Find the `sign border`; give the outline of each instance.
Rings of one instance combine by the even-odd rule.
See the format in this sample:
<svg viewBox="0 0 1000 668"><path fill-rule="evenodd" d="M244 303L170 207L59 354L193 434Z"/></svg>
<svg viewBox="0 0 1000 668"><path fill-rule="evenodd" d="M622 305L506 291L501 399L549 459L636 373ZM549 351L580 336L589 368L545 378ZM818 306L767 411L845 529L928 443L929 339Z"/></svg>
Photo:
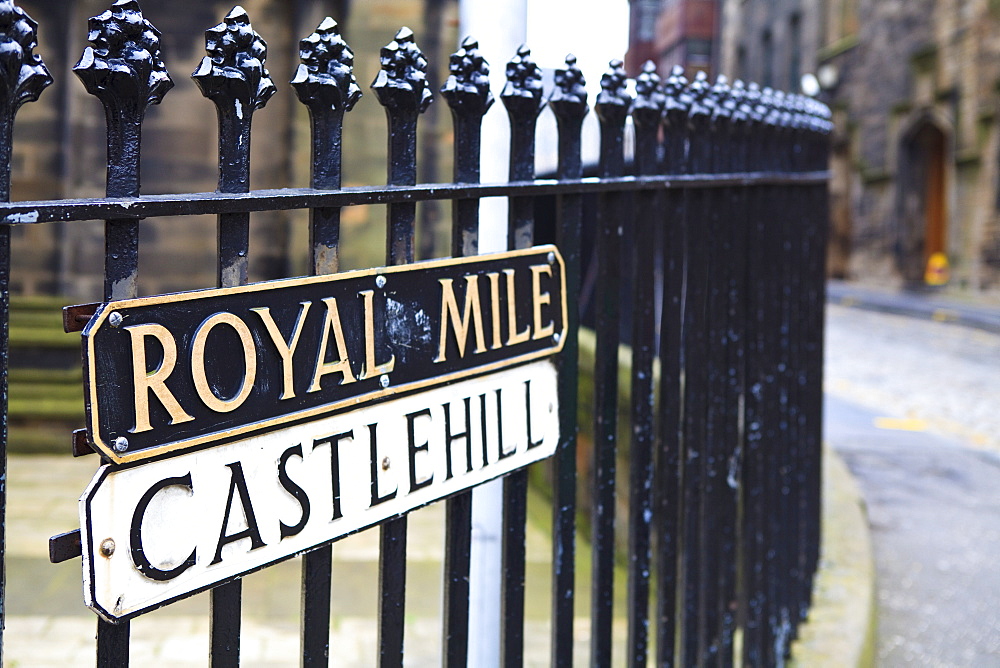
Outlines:
<svg viewBox="0 0 1000 668"><path fill-rule="evenodd" d="M349 271L323 275L272 280L229 288L213 288L103 303L81 333L85 342L84 383L88 399L86 407L87 430L93 446L115 465L129 464L190 450L294 422L305 420L374 402L378 400L452 382L558 354L565 345L567 326L566 265L557 247L553 245L540 245L525 249L461 257L445 258L408 264ZM560 267L561 310L562 326L558 338L552 347L443 375L382 389L273 418L169 443L163 446L123 454L116 452L111 445L100 440L96 370L92 361L96 358L94 337L89 334L101 326L117 308L132 308L167 303L267 291L278 288L402 273L445 266L458 266L532 255L542 255L552 253Z"/></svg>

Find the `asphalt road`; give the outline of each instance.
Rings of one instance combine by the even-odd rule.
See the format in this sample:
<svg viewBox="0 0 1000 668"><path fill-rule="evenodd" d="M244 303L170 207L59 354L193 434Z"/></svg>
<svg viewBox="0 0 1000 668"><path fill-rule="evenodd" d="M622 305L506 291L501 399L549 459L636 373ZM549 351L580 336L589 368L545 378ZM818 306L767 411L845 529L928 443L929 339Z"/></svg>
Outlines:
<svg viewBox="0 0 1000 668"><path fill-rule="evenodd" d="M993 428L1000 413L1000 335L973 331L961 326L832 306L828 318L826 439L844 458L862 488L870 519L877 571L878 625L877 663L881 666L1000 666L1000 568L996 568L1000 544L1000 431Z"/></svg>

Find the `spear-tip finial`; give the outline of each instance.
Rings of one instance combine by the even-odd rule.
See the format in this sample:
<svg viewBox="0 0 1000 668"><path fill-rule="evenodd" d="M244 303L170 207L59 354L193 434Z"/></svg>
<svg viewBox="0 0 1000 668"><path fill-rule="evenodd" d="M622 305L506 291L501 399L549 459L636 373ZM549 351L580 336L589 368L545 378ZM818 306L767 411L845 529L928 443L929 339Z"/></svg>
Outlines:
<svg viewBox="0 0 1000 668"><path fill-rule="evenodd" d="M354 54L340 34L338 24L330 17L325 17L312 34L300 41L299 55L301 61L291 82L300 100L306 105L321 104L342 112L351 110L362 95L361 90L353 72Z"/></svg>
<svg viewBox="0 0 1000 668"><path fill-rule="evenodd" d="M408 108L423 113L433 100L433 95L428 84L426 74L428 62L416 44L414 34L408 27L402 27L396 34L394 40L380 50L380 70L371 86L380 102L388 108Z"/></svg>
<svg viewBox="0 0 1000 668"><path fill-rule="evenodd" d="M449 76L441 91L453 110L480 116L490 108L495 100L490 90L489 73L489 65L480 53L478 41L467 35L463 40L459 49L449 57Z"/></svg>
<svg viewBox="0 0 1000 668"><path fill-rule="evenodd" d="M159 33L143 16L136 0L117 0L109 9L88 20L88 39L93 45L88 46L73 69L90 93L98 97L106 105L113 105L117 108L134 105L134 111L141 115L149 104L157 104L174 85L161 58Z"/></svg>
<svg viewBox="0 0 1000 668"><path fill-rule="evenodd" d="M241 6L236 6L227 14L222 22L206 31L205 36L207 54L192 75L204 95L218 101L231 100L239 102L241 107L246 104L253 110L262 108L277 90L265 66L267 51L266 42L254 31L247 13Z"/></svg>
<svg viewBox="0 0 1000 668"><path fill-rule="evenodd" d="M41 93L53 80L40 56L34 53L34 49L37 45L37 23L25 12L10 0L3 0L0 4L0 92L8 115L12 116L23 103L38 99Z"/></svg>

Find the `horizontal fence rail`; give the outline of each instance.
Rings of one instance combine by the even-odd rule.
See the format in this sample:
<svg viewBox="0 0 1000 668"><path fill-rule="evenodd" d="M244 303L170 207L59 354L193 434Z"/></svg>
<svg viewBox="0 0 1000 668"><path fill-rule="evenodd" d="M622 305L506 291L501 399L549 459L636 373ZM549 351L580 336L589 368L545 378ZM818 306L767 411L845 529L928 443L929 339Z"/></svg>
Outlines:
<svg viewBox="0 0 1000 668"><path fill-rule="evenodd" d="M428 62L405 27L380 52L380 70L371 87L387 118L388 160L386 186L341 187L342 122L363 95L353 70L355 56L329 17L302 41L292 87L309 111L313 161L309 186L254 191L250 186L251 119L278 91L266 66L267 46L239 6L206 32L206 55L192 77L218 111L219 179L217 192L141 195L139 177L141 130L147 106L160 103L173 85L160 51L159 35L134 0L119 0L89 23L89 45L73 70L107 111L107 185L105 198L10 202L12 127L19 105L34 100L54 81L35 51L37 24L9 0L1 0L0 49L5 55L0 87L0 441L0 560L5 538L9 294L12 228L60 222L105 220L105 302L137 297L139 228L144 217L217 215L217 286L223 288L247 285L251 212L308 209L312 275L338 273L341 211L350 206L386 204L386 266L414 263L417 203L452 201L451 255L479 254L480 199L499 196L509 202L506 236L510 251L554 241L565 261L566 331L557 356L559 441L547 466L552 508L551 665L574 666L575 620L588 618L591 665L782 665L808 609L819 557L820 453L829 109L814 100L719 77L716 82L675 69L662 78L650 62L630 87L621 61L611 60L594 105L602 133L598 165L581 162L581 123L590 110L583 72L569 55L548 90L527 46L508 62L501 100L511 124L509 182L480 183L481 121L494 104L488 65L471 37L450 58L449 78L440 92L453 115L454 182L417 184L417 122L439 93L427 84ZM503 479L501 608L497 662L509 667L525 664L525 554L529 473L521 468ZM469 664L473 492L467 489L446 499L441 656L449 667ZM407 516L403 514L380 523L378 646L370 662L401 667L407 614ZM305 667L337 664L337 648L330 645L333 551L330 542L307 550L302 560L301 662ZM240 664L241 579L236 576L211 590L210 662L214 667ZM556 178L535 178L535 120L549 105L559 128ZM97 666L129 665L130 622L98 620ZM592 549L591 610L575 604L578 517L586 518ZM53 561L81 556L80 532L53 538ZM615 605L615 568L626 569L625 609ZM68 323L66 331L80 331L91 311L84 308ZM73 454L85 454L94 436L80 432ZM259 540L252 528L228 536L221 541ZM614 635L615 617L626 619L625 637ZM625 156L626 132L633 133L634 156ZM468 420L464 432L448 436L472 444Z"/></svg>

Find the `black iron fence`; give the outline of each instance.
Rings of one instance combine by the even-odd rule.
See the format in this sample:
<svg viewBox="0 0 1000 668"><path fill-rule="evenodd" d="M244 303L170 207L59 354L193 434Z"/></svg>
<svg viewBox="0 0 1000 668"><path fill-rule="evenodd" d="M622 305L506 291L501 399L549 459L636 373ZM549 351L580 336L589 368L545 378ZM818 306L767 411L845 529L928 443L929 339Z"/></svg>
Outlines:
<svg viewBox="0 0 1000 668"><path fill-rule="evenodd" d="M552 664L573 664L574 596L578 478L577 417L578 304L585 197L597 197L593 299L596 345L590 486L593 556L590 663L611 665L616 523L627 523L628 631L627 665L780 665L807 611L819 554L821 381L829 112L823 105L800 96L671 72L664 82L648 64L631 91L620 61L612 61L595 104L601 130L599 177L582 178L581 127L588 105L583 75L571 56L555 74L555 88L545 96L540 69L522 47L507 66L507 82L500 96L511 123L510 182L479 184L480 123L492 104L487 67L474 41L466 40L451 59L451 75L441 92L454 116L455 174L452 183L416 185L416 129L419 116L432 102L424 58L406 28L381 52L381 70L372 86L389 119L388 186L340 188L341 123L362 93L352 73L353 55L329 18L301 43L302 63L291 82L312 118L313 164L309 187L251 191L248 175L251 119L276 91L265 65L266 46L239 7L206 34L207 55L193 77L219 113L219 186L216 192L142 196L138 183L143 112L173 86L159 53L158 34L142 17L135 0L120 0L90 23L89 46L74 71L108 111L107 198L9 203L0 207L0 392L4 405L3 448L6 462L7 340L11 226L105 219L105 301L136 297L139 227L146 216L218 215L218 286L246 284L251 212L308 208L313 272L336 273L342 208L371 203L388 204L386 263L413 263L416 202L452 200L454 256L478 253L479 198L500 196L509 199L508 246L522 249L534 244L535 201L554 195L556 241L567 262L568 333L559 363L560 442L552 462ZM0 199L9 201L11 130L18 106L35 98L53 81L34 49L35 24L8 0L0 2L2 99ZM501 664L523 664L527 471L504 478ZM466 665L469 634L471 491L447 499L442 654L447 665ZM381 524L379 665L402 665L405 620L407 518L402 516ZM336 664L337 648L329 646L332 547L327 543L303 556L302 665ZM236 579L212 589L211 663L220 666L239 663L241 581ZM535 119L547 103L558 121L558 178L534 180ZM97 665L128 665L129 623L98 622ZM618 414L619 331L623 312L631 321L631 410ZM51 556L56 562L80 555L79 531L52 539ZM627 174L623 140L630 122L635 139L634 174ZM70 309L66 329L81 330L89 311ZM617 489L616 467L628 461L627 489ZM74 438L74 455L88 453L87 434ZM628 517L618 517L616 496L628 496Z"/></svg>

